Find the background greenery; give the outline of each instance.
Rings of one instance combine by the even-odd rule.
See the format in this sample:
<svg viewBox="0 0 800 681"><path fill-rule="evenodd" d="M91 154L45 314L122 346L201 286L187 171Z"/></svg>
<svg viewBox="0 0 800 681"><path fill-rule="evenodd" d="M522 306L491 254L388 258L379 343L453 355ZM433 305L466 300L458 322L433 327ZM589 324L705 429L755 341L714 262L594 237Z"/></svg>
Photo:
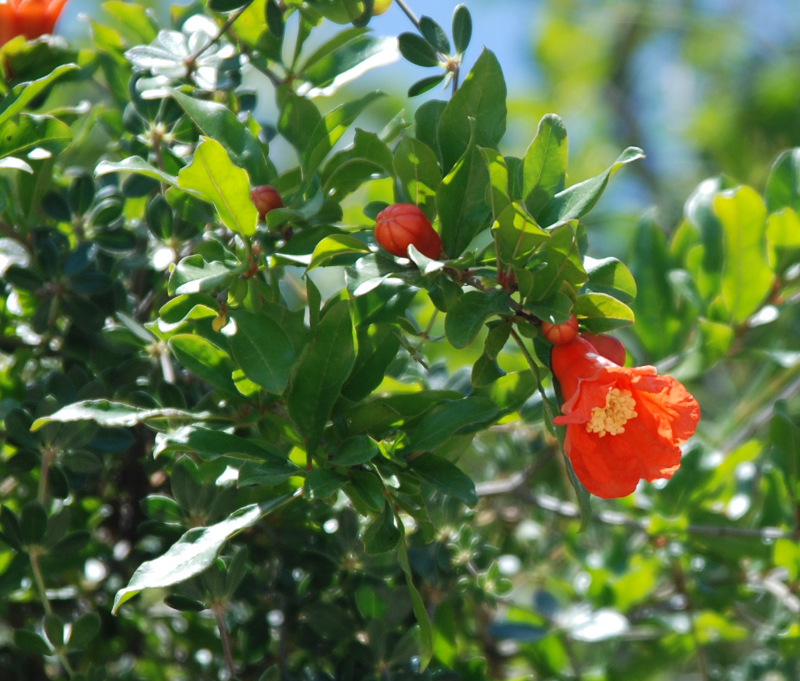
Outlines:
<svg viewBox="0 0 800 681"><path fill-rule="evenodd" d="M461 81L486 47L496 52L509 84L507 134L490 129L482 145L521 159L545 113L558 112L569 131L568 186L600 173L628 146L641 146L648 156L619 170L597 207L580 220L592 257L620 257L636 278L635 290L620 264L605 288L637 315L633 326L613 322L636 364L654 363L686 382L703 407L703 421L676 477L618 501L587 500L576 493L544 417L550 393L545 345L529 342L543 378L544 398L530 381L522 397L509 388L475 395L475 364L488 365L485 339L445 328L457 294L435 274L381 263L349 280L350 291L382 274L394 275L353 311L354 332L339 298L344 266L364 259L377 202L426 197L397 162L399 114L410 124L420 102L450 98L440 86L413 100L404 95L413 82L442 71L407 63L379 68L328 97L276 97L269 81L260 81L257 102L223 87L213 98L241 115L253 137L223 115L215 121L185 98L146 100L131 88L126 49L153 41L156 27L118 3L92 18L92 42L12 48L13 82L41 80L39 87L4 92L0 115L50 114L28 134L55 156L37 159L24 133L2 155L22 159L36 170L0 169L3 284L0 384L3 437L0 481L0 678L177 679L237 677L244 679L794 679L800 676L798 489L800 482L800 321L797 292L800 217L798 102L799 11L790 3L716 3L546 2L497 8L469 2L476 26ZM201 133L210 163L234 174L229 155L257 182L276 183L290 206L255 237L240 213L225 215L203 179L187 177L175 188L150 169L114 166L137 154L171 177L184 165L180 144L196 148ZM290 428L279 399L293 369L318 378L321 362L305 344L306 324L344 349L317 394L343 394L321 446L332 459L306 475L302 466L328 421L303 409L309 394L289 388ZM348 117L332 155L309 141L309 120L371 94L377 80L390 94L359 117L360 142ZM436 450L435 464L408 471L388 451L382 391L393 394L392 412L417 448ZM255 60L275 61L274 40L257 25L239 35ZM170 558L148 579L129 580L140 565L164 555L175 543L199 549L184 563ZM507 53L504 28L522 19L532 34L528 57ZM369 25L385 36L414 30L396 6ZM528 375L525 359L513 344L500 344L499 367L510 376ZM219 346L211 342L230 313L252 342ZM284 258L262 278L249 275L254 249ZM369 159L369 167L334 183L335 160ZM324 203L315 193L317 172L339 190L336 201ZM435 16L453 40L450 3L437 2ZM320 45L347 26L323 22L313 33ZM317 251L319 241L340 231L360 238ZM268 157L247 145L270 138ZM313 252L315 268L310 285L302 276ZM271 357L258 359L263 338L270 338ZM478 316L478 327L496 311L491 302ZM287 219L297 226L298 239L281 231ZM492 262L482 261L478 273L490 279ZM425 159L414 172L448 162ZM453 412L425 411L445 401ZM202 413L227 418L227 430ZM316 384L293 375L290 386ZM369 381L350 378L355 365Z"/></svg>

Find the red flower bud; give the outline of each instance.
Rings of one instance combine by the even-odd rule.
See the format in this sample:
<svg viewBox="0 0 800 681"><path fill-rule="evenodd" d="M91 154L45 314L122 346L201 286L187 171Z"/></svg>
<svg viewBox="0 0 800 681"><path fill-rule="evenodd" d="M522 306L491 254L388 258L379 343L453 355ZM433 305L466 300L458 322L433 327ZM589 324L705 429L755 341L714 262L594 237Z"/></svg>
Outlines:
<svg viewBox="0 0 800 681"><path fill-rule="evenodd" d="M542 321L541 329L544 336L548 341L556 345L568 343L574 339L578 332L578 322L575 315L571 315L570 319L566 322L559 324L554 324Z"/></svg>
<svg viewBox="0 0 800 681"><path fill-rule="evenodd" d="M615 363L623 367L626 362L626 349L620 340L610 335L604 334L599 335L586 332L581 334L582 338L594 346L598 354Z"/></svg>
<svg viewBox="0 0 800 681"><path fill-rule="evenodd" d="M67 0L9 0L8 2L0 5L0 46L19 35L23 36L28 39L34 39L45 34L52 33Z"/></svg>
<svg viewBox="0 0 800 681"><path fill-rule="evenodd" d="M411 204L393 204L379 213L376 220L375 237L379 245L391 254L401 257L408 257L408 247L413 244L417 250L428 258L437 259L442 255L442 244L441 239L422 210L418 206Z"/></svg>
<svg viewBox="0 0 800 681"><path fill-rule="evenodd" d="M259 219L264 221L265 215L274 209L283 207L283 202L281 197L277 190L269 185L261 185L254 187L251 191L251 198L259 213Z"/></svg>

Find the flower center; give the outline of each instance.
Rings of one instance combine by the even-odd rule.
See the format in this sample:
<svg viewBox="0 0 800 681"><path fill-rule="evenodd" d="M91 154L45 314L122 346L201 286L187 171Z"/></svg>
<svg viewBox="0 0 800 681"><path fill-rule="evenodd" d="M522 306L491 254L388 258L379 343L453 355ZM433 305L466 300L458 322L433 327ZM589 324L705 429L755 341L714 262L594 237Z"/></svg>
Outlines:
<svg viewBox="0 0 800 681"><path fill-rule="evenodd" d="M604 407L595 407L592 411L590 420L586 425L586 430L591 433L598 433L601 438L608 434L615 435L625 432L625 423L638 415L635 409L636 404L631 391L617 388L611 388L608 393Z"/></svg>

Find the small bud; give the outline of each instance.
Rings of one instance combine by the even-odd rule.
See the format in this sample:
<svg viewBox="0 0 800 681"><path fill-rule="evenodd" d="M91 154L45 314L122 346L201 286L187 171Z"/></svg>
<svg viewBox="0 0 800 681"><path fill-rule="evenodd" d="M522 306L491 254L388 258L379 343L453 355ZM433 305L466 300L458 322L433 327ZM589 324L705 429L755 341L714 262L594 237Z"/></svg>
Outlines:
<svg viewBox="0 0 800 681"><path fill-rule="evenodd" d="M254 187L251 191L251 198L259 213L259 219L263 221L267 213L274 209L283 207L283 202L281 197L277 190L269 185L261 185Z"/></svg>
<svg viewBox="0 0 800 681"><path fill-rule="evenodd" d="M547 340L555 345L562 345L570 342L575 338L578 333L578 322L576 316L572 315L568 321L560 324L554 324L542 321L541 329L544 336Z"/></svg>
<svg viewBox="0 0 800 681"><path fill-rule="evenodd" d="M379 245L391 254L401 257L408 257L408 247L413 244L418 251L427 257L433 259L438 259L442 253L442 244L441 239L422 210L414 204L393 204L379 213L376 218L375 237Z"/></svg>

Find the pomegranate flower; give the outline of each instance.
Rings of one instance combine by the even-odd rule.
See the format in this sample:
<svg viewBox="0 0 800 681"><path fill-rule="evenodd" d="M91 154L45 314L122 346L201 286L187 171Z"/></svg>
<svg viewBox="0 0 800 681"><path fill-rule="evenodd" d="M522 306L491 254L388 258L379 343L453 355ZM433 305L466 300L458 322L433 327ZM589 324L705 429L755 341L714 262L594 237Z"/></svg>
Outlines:
<svg viewBox="0 0 800 681"><path fill-rule="evenodd" d="M27 39L35 39L42 35L52 33L67 0L8 0L4 3L0 0L0 46L19 35L23 36Z"/></svg>
<svg viewBox="0 0 800 681"><path fill-rule="evenodd" d="M585 338L578 336L572 342L554 346L551 359L553 372L558 380L565 400L562 409L563 414L555 418L555 424L567 426L564 448L576 474L589 492L603 498L616 498L631 495L640 480L670 479L680 465L681 453L680 446L694 434L700 417L700 409L696 400L679 381L670 376L659 375L653 366L625 368L606 358Z"/></svg>

